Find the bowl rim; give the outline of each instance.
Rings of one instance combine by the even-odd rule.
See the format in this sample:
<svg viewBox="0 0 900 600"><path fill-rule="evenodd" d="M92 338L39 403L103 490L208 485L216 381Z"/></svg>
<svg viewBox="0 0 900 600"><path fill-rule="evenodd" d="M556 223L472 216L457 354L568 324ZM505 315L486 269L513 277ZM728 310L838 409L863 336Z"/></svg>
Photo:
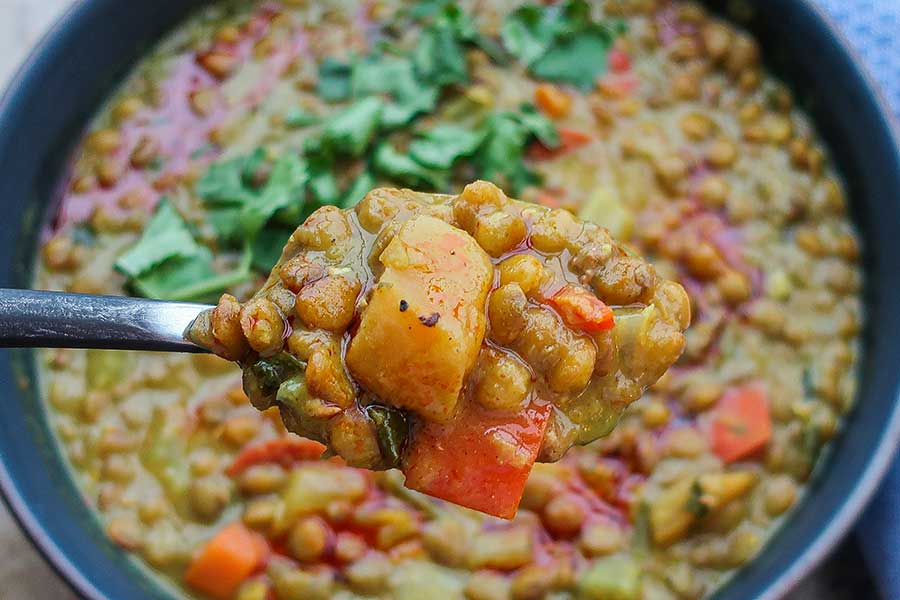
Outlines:
<svg viewBox="0 0 900 600"><path fill-rule="evenodd" d="M884 479L900 448L900 392L898 392L885 430L875 452L843 501L798 557L772 579L758 600L775 600L783 597L817 566L851 530ZM0 497L27 540L66 585L78 596L90 600L110 600L73 563L46 531L19 492L6 466L5 457L0 454ZM833 18L814 0L793 0L806 9L807 14L826 30L840 50L849 60L855 73L864 83L864 94L876 108L891 141L895 155L900 163L900 121L862 57ZM0 94L0 115L4 114L23 92L30 73L43 61L49 58L62 33L73 23L88 16L93 0L74 0L33 45Z"/></svg>

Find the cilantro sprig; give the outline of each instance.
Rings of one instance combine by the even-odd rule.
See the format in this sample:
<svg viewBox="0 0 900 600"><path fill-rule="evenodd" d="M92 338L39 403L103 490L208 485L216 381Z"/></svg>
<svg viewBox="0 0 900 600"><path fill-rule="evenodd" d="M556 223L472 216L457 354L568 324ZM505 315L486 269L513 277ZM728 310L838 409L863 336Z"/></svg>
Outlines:
<svg viewBox="0 0 900 600"><path fill-rule="evenodd" d="M621 28L621 24L594 20L591 13L591 5L585 0L569 0L563 3L546 6L527 4L510 13L504 21L501 31L501 35L505 48L528 68L529 72L538 79L570 84L584 90L590 89L607 70L607 53Z"/></svg>

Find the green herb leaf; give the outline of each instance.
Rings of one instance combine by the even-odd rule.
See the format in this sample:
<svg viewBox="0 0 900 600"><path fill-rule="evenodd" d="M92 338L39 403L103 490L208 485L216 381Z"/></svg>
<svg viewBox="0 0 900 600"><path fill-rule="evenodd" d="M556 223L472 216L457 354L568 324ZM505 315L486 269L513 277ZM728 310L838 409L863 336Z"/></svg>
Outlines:
<svg viewBox="0 0 900 600"><path fill-rule="evenodd" d="M589 89L606 70L606 55L619 28L591 19L591 6L584 0L569 0L563 4L547 6L525 5L510 14L502 24L501 35L506 49L520 60L536 78L571 84L583 89Z"/></svg>
<svg viewBox="0 0 900 600"><path fill-rule="evenodd" d="M417 79L412 61L406 58L387 56L374 56L357 62L354 68L353 87L355 96L362 97L375 94L386 95L388 99L382 112L380 126L385 129L393 129L406 124L419 113L434 111L440 91L434 86L425 85Z"/></svg>
<svg viewBox="0 0 900 600"><path fill-rule="evenodd" d="M195 241L186 223L167 198L162 198L154 214L137 243L117 259L114 267L129 277L135 278L171 259L190 259L203 256L204 248Z"/></svg>
<svg viewBox="0 0 900 600"><path fill-rule="evenodd" d="M403 412L395 408L377 405L370 405L365 408L366 416L371 420L375 428L377 442L385 466L390 467L398 465L407 441L409 433L409 425Z"/></svg>
<svg viewBox="0 0 900 600"><path fill-rule="evenodd" d="M373 96L358 101L330 118L326 123L322 132L322 146L332 153L341 153L356 157L361 156L373 139L381 120L381 116L384 109L384 101Z"/></svg>
<svg viewBox="0 0 900 600"><path fill-rule="evenodd" d="M258 174L265 162L266 154L264 150L260 148L250 154L233 159L212 164L198 181L195 187L196 193L208 203L212 204L235 205L241 205L252 199L256 193L254 186Z"/></svg>
<svg viewBox="0 0 900 600"><path fill-rule="evenodd" d="M457 125L449 124L441 124L423 133L410 143L409 152L411 157L423 166L440 169L449 169L457 159L473 154L485 139L486 131L473 131Z"/></svg>
<svg viewBox="0 0 900 600"><path fill-rule="evenodd" d="M425 82L432 85L441 86L464 82L468 80L468 70L463 48L460 42L457 32L450 23L443 21L423 31L420 35L419 41L413 53L413 59L418 76Z"/></svg>
<svg viewBox="0 0 900 600"><path fill-rule="evenodd" d="M486 140L479 151L476 163L480 168L480 178L493 181L517 194L525 187L538 181L537 176L528 169L524 162L524 153L529 131L513 113L495 113L488 118Z"/></svg>
<svg viewBox="0 0 900 600"><path fill-rule="evenodd" d="M544 80L571 84L583 90L588 90L594 86L598 77L606 73L606 54L613 42L606 32L597 30L576 35L568 39L560 40L532 64L531 69L532 74Z"/></svg>
<svg viewBox="0 0 900 600"><path fill-rule="evenodd" d="M287 127L292 128L303 128L317 123L321 120L319 116L300 108L296 108L291 110L285 115L284 122Z"/></svg>
<svg viewBox="0 0 900 600"><path fill-rule="evenodd" d="M444 189L448 184L446 172L427 168L419 164L408 155L399 152L389 143L383 142L375 149L372 160L372 165L375 170L386 178L411 187L423 187L431 189Z"/></svg>
<svg viewBox="0 0 900 600"><path fill-rule="evenodd" d="M374 187L376 182L374 177L368 171L364 171L361 175L359 175L344 193L339 205L342 208L350 208L354 206Z"/></svg>
<svg viewBox="0 0 900 600"><path fill-rule="evenodd" d="M545 146L552 149L558 147L560 143L559 133L554 123L541 113L531 104L526 103L522 104L518 113L516 113L516 117L519 121L526 129L529 134L533 135Z"/></svg>
<svg viewBox="0 0 900 600"><path fill-rule="evenodd" d="M269 273L280 258L283 249L295 228L269 224L256 237L252 245L252 259L251 266L260 272Z"/></svg>
<svg viewBox="0 0 900 600"><path fill-rule="evenodd" d="M242 234L248 239L252 239L277 211L292 204L302 204L304 200L305 187L309 178L309 174L306 162L300 159L296 154L288 153L278 159L274 165L267 181L259 196L248 202L242 208L239 218Z"/></svg>
<svg viewBox="0 0 900 600"><path fill-rule="evenodd" d="M332 58L325 58L319 66L317 90L318 96L328 102L338 102L350 99L352 88L351 84L352 68L350 63L336 60Z"/></svg>

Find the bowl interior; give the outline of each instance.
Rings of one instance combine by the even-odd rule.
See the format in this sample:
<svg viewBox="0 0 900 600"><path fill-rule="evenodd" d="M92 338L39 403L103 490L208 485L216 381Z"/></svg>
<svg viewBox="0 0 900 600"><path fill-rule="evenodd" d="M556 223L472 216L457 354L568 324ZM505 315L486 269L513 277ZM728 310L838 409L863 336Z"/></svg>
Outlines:
<svg viewBox="0 0 900 600"><path fill-rule="evenodd" d="M900 381L900 313L900 273L892 259L900 249L900 157L886 112L841 40L812 5L804 0L757 0L745 22L760 39L769 65L792 84L801 102L813 116L845 178L854 217L864 240L867 318L857 406L810 485L807 498L754 563L743 569L716 597L730 599L779 597L810 568L849 528L888 465L900 435L900 415L897 398ZM68 158L85 125L122 76L158 38L204 0L156 1L84 0L63 19L28 62L0 105L0 194L8 225L0 228L0 252L9 259L0 262L0 286L28 287L38 234L65 173ZM144 599L172 597L172 593L141 573L143 569L108 541L82 499L58 453L38 398L32 353L9 350L0 355L0 380L8 391L0 407L0 486L19 520L60 573L86 597Z"/></svg>

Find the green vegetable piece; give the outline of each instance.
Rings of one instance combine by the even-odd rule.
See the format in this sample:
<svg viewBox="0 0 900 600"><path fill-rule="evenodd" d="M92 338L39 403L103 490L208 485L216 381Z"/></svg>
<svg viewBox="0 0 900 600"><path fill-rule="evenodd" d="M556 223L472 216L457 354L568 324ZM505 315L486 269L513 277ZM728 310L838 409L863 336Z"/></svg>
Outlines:
<svg viewBox="0 0 900 600"><path fill-rule="evenodd" d="M584 0L570 0L562 4L549 6L525 5L514 11L505 19L501 29L501 36L506 49L523 63L536 78L571 84L585 90L593 86L597 77L605 73L607 53L618 30L613 26L591 19L591 6Z"/></svg>
<svg viewBox="0 0 900 600"><path fill-rule="evenodd" d="M407 442L409 430L409 424L403 411L393 408L377 405L370 405L365 408L366 415L374 423L379 449L386 467L392 468L398 466Z"/></svg>
<svg viewBox="0 0 900 600"><path fill-rule="evenodd" d="M362 155L373 139L381 120L381 116L384 109L384 101L379 98L372 96L359 101L329 119L324 126L322 133L322 143L324 148L336 154L346 154L352 157L358 157Z"/></svg>
<svg viewBox="0 0 900 600"><path fill-rule="evenodd" d="M448 172L430 169L419 164L408 155L399 152L387 142L383 142L375 149L372 160L372 166L374 170L386 178L414 188L420 187L432 189L444 189L448 184Z"/></svg>
<svg viewBox="0 0 900 600"><path fill-rule="evenodd" d="M319 66L317 89L318 96L328 102L339 102L349 99L352 89L351 83L352 67L349 63L326 57Z"/></svg>
<svg viewBox="0 0 900 600"><path fill-rule="evenodd" d="M292 128L303 128L317 123L321 120L319 116L311 113L300 108L296 108L291 110L285 115L284 122L287 127Z"/></svg>
<svg viewBox="0 0 900 600"><path fill-rule="evenodd" d="M353 75L353 85L354 93L358 98L375 94L388 96L378 125L385 129L392 129L404 125L420 113L432 111L436 107L439 91L437 87L428 85L417 79L412 62L405 58L390 56L373 56L355 63Z"/></svg>
<svg viewBox="0 0 900 600"><path fill-rule="evenodd" d="M358 176L342 196L339 206L342 208L351 208L357 204L368 192L374 188L376 181L374 177L368 171L364 171L361 175Z"/></svg>
<svg viewBox="0 0 900 600"><path fill-rule="evenodd" d="M612 40L608 33L602 30L598 30L577 35L569 39L560 40L532 64L531 71L534 76L544 80L571 84L585 91L592 88L599 77L606 73L606 54L612 44Z"/></svg>
<svg viewBox="0 0 900 600"><path fill-rule="evenodd" d="M440 86L466 82L469 77L465 54L457 33L451 24L445 21L441 21L422 32L417 45L413 53L413 58L418 76L427 83Z"/></svg>
<svg viewBox="0 0 900 600"><path fill-rule="evenodd" d="M252 245L252 259L251 266L260 272L267 273L271 271L281 256L283 249L295 228L269 224L257 236Z"/></svg>
<svg viewBox="0 0 900 600"><path fill-rule="evenodd" d="M457 125L449 124L441 124L426 132L410 143L409 150L410 156L417 162L424 166L439 169L449 169L458 158L472 155L486 138L486 131L473 131Z"/></svg>
<svg viewBox="0 0 900 600"><path fill-rule="evenodd" d="M204 246L201 256L189 259L174 259L166 262L131 282L135 289L141 296L169 300L185 300L215 302L223 290L243 282L250 276L249 266L251 258L249 248L245 249L240 262L233 270L223 273L216 273L212 267L213 257L211 252Z"/></svg>
<svg viewBox="0 0 900 600"><path fill-rule="evenodd" d="M304 200L305 187L309 178L309 174L306 163L293 153L287 153L276 162L266 183L258 197L245 204L239 216L242 234L247 238L253 238L277 211L294 203L301 204Z"/></svg>
<svg viewBox="0 0 900 600"><path fill-rule="evenodd" d="M282 352L269 358L259 360L245 370L244 377L244 389L254 406L262 410L272 405L282 383L296 375L305 371L305 364L288 353Z"/></svg>
<svg viewBox="0 0 900 600"><path fill-rule="evenodd" d="M220 205L240 206L252 200L257 193L256 184L266 161L266 154L263 149L259 148L250 154L233 159L212 164L198 181L195 187L195 192L209 204Z"/></svg>
<svg viewBox="0 0 900 600"><path fill-rule="evenodd" d="M174 258L189 259L203 256L204 248L195 241L186 223L167 198L162 198L159 203L155 212L138 242L115 261L115 268L128 276L133 278L145 273L166 261Z"/></svg>
<svg viewBox="0 0 900 600"><path fill-rule="evenodd" d="M480 178L493 181L517 194L526 186L538 182L538 177L524 164L524 151L529 132L514 115L507 113L500 113L491 115L486 126L487 134L486 140L479 151L476 162L480 169Z"/></svg>
<svg viewBox="0 0 900 600"><path fill-rule="evenodd" d="M578 592L577 599L582 600L639 600L641 596L641 569L631 557L620 555L614 555L596 560L581 577L578 583Z"/></svg>
<svg viewBox="0 0 900 600"><path fill-rule="evenodd" d="M560 139L558 131L554 123L532 105L528 103L525 103L520 106L519 112L515 113L515 117L525 128L528 133L534 136L546 147L552 149L557 148L560 144Z"/></svg>
<svg viewBox="0 0 900 600"><path fill-rule="evenodd" d="M341 196L337 181L332 171L332 165L326 161L318 160L312 160L310 163L310 169L309 188L312 193L314 199L321 205L337 205Z"/></svg>

